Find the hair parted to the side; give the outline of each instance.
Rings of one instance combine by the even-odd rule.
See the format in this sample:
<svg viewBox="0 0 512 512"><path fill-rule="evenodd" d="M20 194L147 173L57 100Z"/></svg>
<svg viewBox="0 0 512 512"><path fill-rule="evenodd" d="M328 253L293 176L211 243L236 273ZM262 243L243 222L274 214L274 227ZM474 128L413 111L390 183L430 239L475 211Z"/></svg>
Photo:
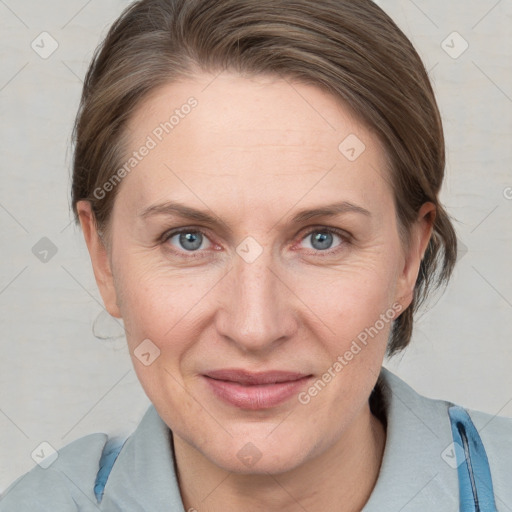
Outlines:
<svg viewBox="0 0 512 512"><path fill-rule="evenodd" d="M433 290L449 280L456 261L457 239L449 217L439 200L445 165L445 150L442 124L435 97L423 63L409 40L383 10L369 0L142 0L128 7L115 22L95 53L85 78L81 101L73 132L74 152L72 187L72 206L77 220L77 200L90 200L98 228L106 233L118 186L99 200L93 192L112 177L121 164L125 148L126 122L143 99L157 87L200 71L216 73L226 70L247 74L273 75L321 87L340 99L379 137L385 148L389 162L389 179L393 189L400 235L405 247L409 242L409 230L423 204L428 201L437 205L433 232L422 261L411 304L393 323L388 344L388 356L407 347L412 334L413 314Z"/></svg>

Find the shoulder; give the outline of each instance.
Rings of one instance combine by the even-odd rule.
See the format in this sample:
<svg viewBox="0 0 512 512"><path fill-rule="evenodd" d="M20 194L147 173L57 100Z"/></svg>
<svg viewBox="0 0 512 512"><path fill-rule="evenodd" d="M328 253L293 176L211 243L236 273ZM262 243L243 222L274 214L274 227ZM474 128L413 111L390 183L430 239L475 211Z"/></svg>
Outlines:
<svg viewBox="0 0 512 512"><path fill-rule="evenodd" d="M443 421L450 421L449 409L454 406L461 407L461 406L445 400L429 398L420 394L402 380L384 367L379 378L379 383L382 387L387 401L394 403L399 402L414 415L419 417L427 423ZM491 453L512 455L512 418L494 415L468 408L464 408L471 419L482 440Z"/></svg>
<svg viewBox="0 0 512 512"><path fill-rule="evenodd" d="M459 466L464 462L466 467L464 450L457 437L457 424L461 422L466 430L473 433L471 450L475 449L477 444L483 447L492 479L492 484L498 508L504 505L512 506L512 487L509 482L512 471L512 419L465 408L448 401L428 398L418 393L390 371L383 369L378 381L383 392L387 416L391 423L389 431L393 448L402 456L389 455L393 462L393 472L402 463L410 470L419 472L423 468L430 466L432 475L441 475L429 488L445 489L447 494L451 492L458 494L459 479L457 475ZM411 453L415 460L422 460L421 466L412 461Z"/></svg>
<svg viewBox="0 0 512 512"><path fill-rule="evenodd" d="M109 439L105 433L97 433L88 435L76 440L65 446L49 457L42 448L42 462L36 466L30 471L13 482L5 491L0 499L0 512L34 512L51 510L55 512L87 511L98 510L94 488L101 462L105 456L118 441L114 439Z"/></svg>
<svg viewBox="0 0 512 512"><path fill-rule="evenodd" d="M481 439L487 455L497 507L512 507L512 423L512 419L489 414L483 412L467 409L469 415Z"/></svg>
<svg viewBox="0 0 512 512"><path fill-rule="evenodd" d="M181 509L182 504L175 472L170 430L151 403L135 431L125 438L108 437L105 433L92 434L79 439L59 449L57 458L49 464L41 464L12 483L0 499L0 512L70 512L74 511L87 512L102 510L141 510L152 511ZM157 485L157 492L147 492Z"/></svg>

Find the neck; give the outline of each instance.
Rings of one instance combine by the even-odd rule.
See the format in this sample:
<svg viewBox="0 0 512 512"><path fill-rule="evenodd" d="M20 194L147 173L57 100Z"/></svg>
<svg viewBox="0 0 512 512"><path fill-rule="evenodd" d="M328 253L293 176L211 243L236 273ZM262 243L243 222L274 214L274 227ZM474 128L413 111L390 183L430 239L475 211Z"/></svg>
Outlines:
<svg viewBox="0 0 512 512"><path fill-rule="evenodd" d="M185 510L197 510L203 512L231 512L246 510L257 512L306 510L310 512L360 512L370 496L377 480L385 444L385 430L381 422L371 414L369 407L365 407L347 431L327 450L315 458L287 472L276 474L238 474L224 470L213 464L194 448L177 436L173 438L180 488Z"/></svg>

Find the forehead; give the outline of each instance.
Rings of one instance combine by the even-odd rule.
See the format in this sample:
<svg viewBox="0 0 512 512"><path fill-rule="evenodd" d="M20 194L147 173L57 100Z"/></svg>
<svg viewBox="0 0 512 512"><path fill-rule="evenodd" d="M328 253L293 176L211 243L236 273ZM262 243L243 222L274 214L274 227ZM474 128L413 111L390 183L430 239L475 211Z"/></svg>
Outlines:
<svg viewBox="0 0 512 512"><path fill-rule="evenodd" d="M186 182L190 191L204 194L219 186L228 187L236 193L239 200L251 201L264 192L270 197L277 192L268 189L269 183L281 188L279 197L290 196L290 201L296 201L305 187L311 187L324 175L323 183L314 186L318 191L359 188L360 196L388 192L385 154L378 138L339 100L317 87L268 76L244 77L228 72L217 76L204 74L157 88L140 104L128 123L129 147L126 158L145 146L150 147L125 179L137 204L164 198L170 189L177 195Z"/></svg>

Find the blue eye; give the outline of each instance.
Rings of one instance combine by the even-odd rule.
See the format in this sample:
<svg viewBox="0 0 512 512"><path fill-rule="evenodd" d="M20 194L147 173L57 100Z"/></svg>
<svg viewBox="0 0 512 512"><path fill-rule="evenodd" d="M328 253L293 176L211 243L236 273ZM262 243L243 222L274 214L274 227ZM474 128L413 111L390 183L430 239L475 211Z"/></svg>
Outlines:
<svg viewBox="0 0 512 512"><path fill-rule="evenodd" d="M204 257L209 254L202 251L215 247L206 234L200 230L190 228L177 231L169 232L161 237L161 243L172 245L172 251L179 256L183 256L187 253L191 256ZM317 253L333 254L338 249L342 250L346 244L350 244L350 235L333 228L320 227L315 229L311 229L301 240L300 244L303 248L310 249Z"/></svg>
<svg viewBox="0 0 512 512"><path fill-rule="evenodd" d="M333 245L336 236L342 242L342 237L338 234L329 229L317 229L307 234L304 240L310 243L308 248L320 251L325 251L331 249Z"/></svg>
<svg viewBox="0 0 512 512"><path fill-rule="evenodd" d="M199 231L186 230L186 231L177 232L170 234L167 240L169 242L180 249L184 250L188 252L194 252L201 248L204 249L210 246L202 247L204 241L205 242L210 243L208 239Z"/></svg>

